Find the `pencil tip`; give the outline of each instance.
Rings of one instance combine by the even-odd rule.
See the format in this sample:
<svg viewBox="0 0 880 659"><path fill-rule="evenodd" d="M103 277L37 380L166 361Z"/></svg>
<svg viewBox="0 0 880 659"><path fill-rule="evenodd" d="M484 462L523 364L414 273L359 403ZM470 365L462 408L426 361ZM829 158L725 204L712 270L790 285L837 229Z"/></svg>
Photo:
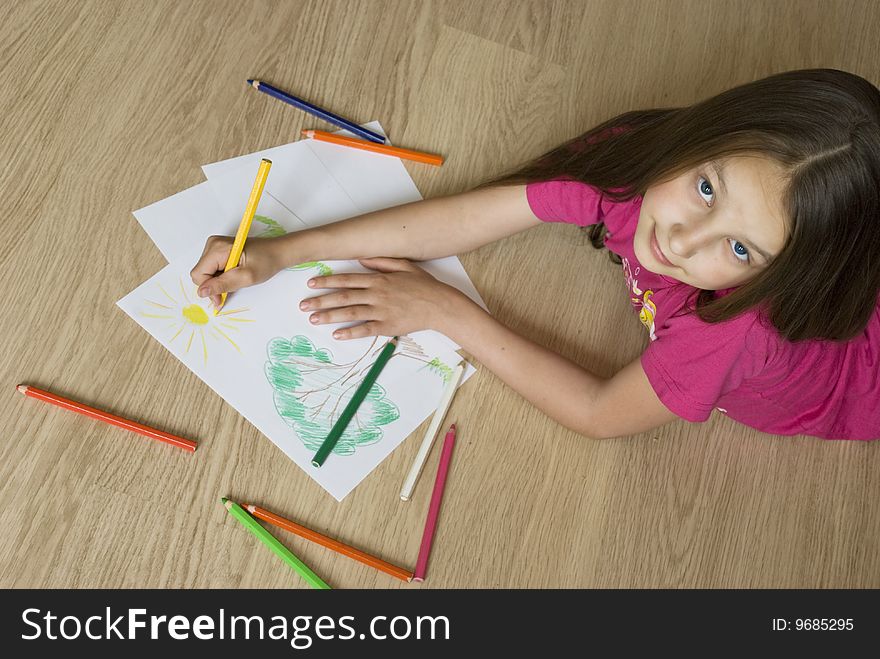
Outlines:
<svg viewBox="0 0 880 659"><path fill-rule="evenodd" d="M224 497L221 497L221 502L225 505L227 503L228 499Z"/></svg>
<svg viewBox="0 0 880 659"><path fill-rule="evenodd" d="M449 430L454 432L456 429L456 425L457 424L453 423L450 428L451 429Z"/></svg>
<svg viewBox="0 0 880 659"><path fill-rule="evenodd" d="M16 388L20 393L25 394L28 390L28 386L24 384L18 384Z"/></svg>
<svg viewBox="0 0 880 659"><path fill-rule="evenodd" d="M247 79L247 81L246 81L249 86L252 86L254 81L253 79Z"/></svg>

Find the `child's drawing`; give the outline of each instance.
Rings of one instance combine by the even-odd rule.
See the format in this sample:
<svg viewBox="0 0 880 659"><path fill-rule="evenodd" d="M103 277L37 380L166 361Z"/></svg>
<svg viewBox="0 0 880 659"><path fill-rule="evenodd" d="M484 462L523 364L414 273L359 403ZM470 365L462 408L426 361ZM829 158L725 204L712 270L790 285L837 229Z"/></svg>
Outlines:
<svg viewBox="0 0 880 659"><path fill-rule="evenodd" d="M290 426L309 450L314 451L318 449L383 347L377 337L363 355L346 364L334 363L330 351L316 347L306 336L298 335L291 339L275 338L267 346L268 360L265 365L265 374L274 391L275 408L286 424ZM397 405L386 397L386 390L377 382L372 387L352 420L340 438L333 452L338 455L353 455L357 447L376 443L384 437L382 427L398 419L400 415ZM452 369L437 358L429 360L417 343L408 337L400 337L397 350L391 358L412 359L423 362L426 368L440 376L445 382Z"/></svg>
<svg viewBox="0 0 880 659"><path fill-rule="evenodd" d="M185 354L189 352L197 335L202 349L204 363L208 360L208 338L222 343L227 342L240 352L240 348L230 335L240 331L240 324L254 321L241 316L249 308L225 309L215 316L209 300L196 297L193 284L186 285L181 277L180 282L180 299L173 295L160 283L156 284L156 296L160 301L145 298L144 302L149 305L150 311L142 311L141 315L147 318L164 319L171 321L164 329L173 334L168 343L172 343L179 337L186 342ZM192 299L187 292L188 287L192 289Z"/></svg>
<svg viewBox="0 0 880 659"><path fill-rule="evenodd" d="M254 234L258 237L272 238L284 235L287 233L283 226L273 219L266 216L258 215L254 215L253 222L264 225L264 229L258 233Z"/></svg>
<svg viewBox="0 0 880 659"><path fill-rule="evenodd" d="M318 272L318 276L325 276L332 275L333 273L332 269L323 262L314 261L312 262L307 262L299 264L288 269L291 270L307 270L312 268L316 268Z"/></svg>
<svg viewBox="0 0 880 659"><path fill-rule="evenodd" d="M283 226L273 219L266 216L258 215L254 215L254 221L265 226L265 229L256 234L257 237L265 237L269 238L281 236L287 233ZM298 264L288 269L291 270L307 270L312 268L316 268L318 272L318 276L327 276L333 274L332 269L323 262L315 261Z"/></svg>
<svg viewBox="0 0 880 659"><path fill-rule="evenodd" d="M265 156L273 159L273 168L249 233L252 238L270 238L325 225L340 219L421 199L417 188L398 159L378 159L343 151L329 160L320 159L305 140L264 152L251 154L206 166L207 181L134 212L135 216L170 264L117 303L120 308L153 336L336 499L340 501L435 411L452 367L461 360L455 343L433 332L418 333L412 342L403 336L392 360L343 438L331 463L316 471L310 461L387 338L337 342L331 338L332 327L314 327L298 307L300 300L327 291L306 286L308 278L368 271L352 260L311 261L297 264L265 282L232 295L216 317L209 301L198 297L189 276L209 235L234 235L242 216L242 204L251 192L258 159ZM460 289L485 307L456 257L421 264L434 276ZM329 255L316 253L300 259L318 259ZM468 366L462 379L475 372Z"/></svg>

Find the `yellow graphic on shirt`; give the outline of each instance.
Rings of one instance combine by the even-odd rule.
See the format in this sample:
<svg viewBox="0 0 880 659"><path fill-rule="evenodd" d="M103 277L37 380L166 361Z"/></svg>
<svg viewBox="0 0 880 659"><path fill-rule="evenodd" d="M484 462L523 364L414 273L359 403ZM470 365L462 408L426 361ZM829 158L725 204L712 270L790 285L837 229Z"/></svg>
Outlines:
<svg viewBox="0 0 880 659"><path fill-rule="evenodd" d="M656 305L650 299L653 295L653 291L648 290L644 292L642 300L642 306L639 315L640 320L642 323L648 330L652 341L656 340L654 320L657 310Z"/></svg>
<svg viewBox="0 0 880 659"><path fill-rule="evenodd" d="M655 325L654 320L657 313L657 308L654 302L650 299L655 293L651 290L647 290L643 292L638 285L638 278L641 268L639 265L633 270L627 258L623 256L622 261L623 271L627 285L631 292L630 299L633 308L638 312L640 320L648 330L652 341L656 340Z"/></svg>

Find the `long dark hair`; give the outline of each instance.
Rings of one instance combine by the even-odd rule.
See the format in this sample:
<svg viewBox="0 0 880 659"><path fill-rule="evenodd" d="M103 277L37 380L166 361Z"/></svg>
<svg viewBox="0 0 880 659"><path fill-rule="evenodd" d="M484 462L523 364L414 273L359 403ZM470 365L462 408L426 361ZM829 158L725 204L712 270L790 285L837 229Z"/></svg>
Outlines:
<svg viewBox="0 0 880 659"><path fill-rule="evenodd" d="M784 171L784 203L789 232L787 243L769 267L727 295L716 297L712 291L698 291L693 308L706 323L726 320L756 306L784 338L793 341L808 339L848 340L863 332L877 305L880 288L880 92L873 84L855 74L833 69L814 69L785 72L739 86L691 106L634 111L616 116L507 175L484 185L509 185L567 177L596 187L609 200L624 201L644 194L649 187L672 178L706 161L746 153L757 153L776 161ZM590 232L595 246L603 245L604 226L594 225Z"/></svg>

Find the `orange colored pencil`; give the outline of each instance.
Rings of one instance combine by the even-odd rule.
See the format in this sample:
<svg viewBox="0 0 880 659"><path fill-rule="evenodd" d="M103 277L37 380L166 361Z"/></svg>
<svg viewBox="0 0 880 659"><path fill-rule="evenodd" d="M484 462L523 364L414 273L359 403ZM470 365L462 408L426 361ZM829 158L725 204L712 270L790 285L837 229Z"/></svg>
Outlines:
<svg viewBox="0 0 880 659"><path fill-rule="evenodd" d="M302 130L302 136L322 141L355 148L437 166L442 165L445 159L441 156L377 143L318 130Z"/></svg>
<svg viewBox="0 0 880 659"><path fill-rule="evenodd" d="M16 389L26 396L35 398L84 415L140 434L178 447L193 452L197 449L197 443L171 434L115 415L57 395L25 384L19 384Z"/></svg>
<svg viewBox="0 0 880 659"><path fill-rule="evenodd" d="M302 537L397 578L408 582L412 580L412 572L396 566L360 550L333 539L257 506L250 504L241 505L257 518Z"/></svg>

